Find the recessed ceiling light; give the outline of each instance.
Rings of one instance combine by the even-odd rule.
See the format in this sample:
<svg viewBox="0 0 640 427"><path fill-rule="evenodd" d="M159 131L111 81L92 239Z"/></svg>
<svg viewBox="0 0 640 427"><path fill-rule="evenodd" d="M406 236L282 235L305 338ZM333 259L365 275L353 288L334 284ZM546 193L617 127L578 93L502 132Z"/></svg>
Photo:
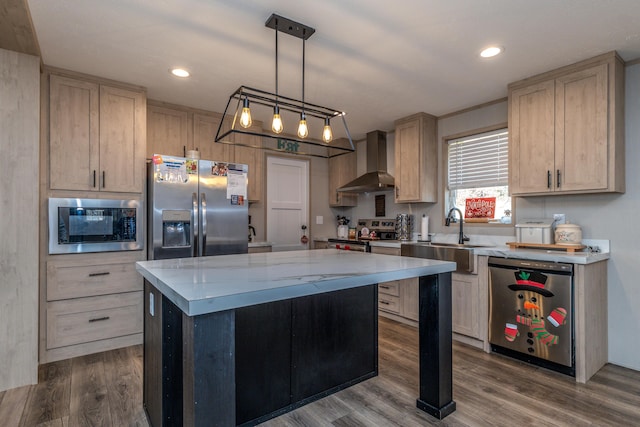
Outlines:
<svg viewBox="0 0 640 427"><path fill-rule="evenodd" d="M172 68L174 69L170 69L170 73L175 76L185 78L190 76L190 72L182 68Z"/></svg>
<svg viewBox="0 0 640 427"><path fill-rule="evenodd" d="M503 52L504 48L496 46L491 46L481 51L480 56L484 58L488 58L493 57Z"/></svg>

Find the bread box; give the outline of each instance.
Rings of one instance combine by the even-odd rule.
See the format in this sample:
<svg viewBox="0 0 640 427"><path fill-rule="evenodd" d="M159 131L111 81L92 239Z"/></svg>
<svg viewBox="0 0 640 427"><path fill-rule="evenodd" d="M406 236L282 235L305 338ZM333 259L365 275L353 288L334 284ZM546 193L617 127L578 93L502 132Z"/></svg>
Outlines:
<svg viewBox="0 0 640 427"><path fill-rule="evenodd" d="M522 243L550 244L554 243L554 232L553 227L554 223L554 219L529 219L515 225L517 242Z"/></svg>

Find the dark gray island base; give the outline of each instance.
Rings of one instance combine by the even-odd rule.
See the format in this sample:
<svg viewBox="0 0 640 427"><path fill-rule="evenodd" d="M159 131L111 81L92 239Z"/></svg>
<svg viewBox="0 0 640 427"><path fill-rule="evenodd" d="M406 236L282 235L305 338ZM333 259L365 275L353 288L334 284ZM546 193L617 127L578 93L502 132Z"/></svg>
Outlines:
<svg viewBox="0 0 640 427"><path fill-rule="evenodd" d="M377 284L362 285L362 280L356 286L200 314L188 314L175 303L148 280L145 273L144 378L143 403L151 426L218 426L255 425L377 375L378 367ZM451 272L420 276L419 283L420 315L419 324L420 389L417 407L440 420L456 410L452 397L451 310Z"/></svg>

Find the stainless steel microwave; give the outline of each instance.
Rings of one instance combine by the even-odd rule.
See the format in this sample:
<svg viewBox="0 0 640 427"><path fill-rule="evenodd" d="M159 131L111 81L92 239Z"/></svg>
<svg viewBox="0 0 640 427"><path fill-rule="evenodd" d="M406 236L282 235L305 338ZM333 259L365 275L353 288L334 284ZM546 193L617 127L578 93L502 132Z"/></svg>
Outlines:
<svg viewBox="0 0 640 427"><path fill-rule="evenodd" d="M140 200L90 199L68 198L49 198L49 254L85 253L96 252L138 250L143 249L143 232L142 209Z"/></svg>

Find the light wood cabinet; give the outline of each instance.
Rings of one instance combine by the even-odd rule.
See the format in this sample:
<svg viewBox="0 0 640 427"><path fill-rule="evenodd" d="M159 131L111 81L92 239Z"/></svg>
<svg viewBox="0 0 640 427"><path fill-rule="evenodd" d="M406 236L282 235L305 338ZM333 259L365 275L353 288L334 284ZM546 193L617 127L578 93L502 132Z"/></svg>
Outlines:
<svg viewBox="0 0 640 427"><path fill-rule="evenodd" d="M222 119L221 114L153 101L149 106L148 130L149 140L147 155L149 159L153 153L173 155L181 157L186 156L187 150L194 150L199 151L200 159L241 163L249 165L248 182L248 200L253 201L259 201L263 199L264 189L264 157L261 138L251 135L232 135L226 138L230 141L241 143L246 145L215 143L215 138ZM225 118L222 124L222 131L230 129L230 118ZM260 131L261 123L256 120L253 125L253 130Z"/></svg>
<svg viewBox="0 0 640 427"><path fill-rule="evenodd" d="M357 156L355 152L343 154L328 158L329 199L329 205L332 207L350 207L357 206L357 193L337 192L338 188L348 183L357 177ZM342 144L346 144L346 140L342 140Z"/></svg>
<svg viewBox="0 0 640 427"><path fill-rule="evenodd" d="M40 362L45 363L125 346L142 343L142 326L143 280L135 269L135 262L145 258L141 250L130 253L75 254L49 256L45 264L45 276L40 314L41 318L41 333Z"/></svg>
<svg viewBox="0 0 640 427"><path fill-rule="evenodd" d="M395 203L422 202L438 202L438 190L437 186L438 174L437 141L437 118L423 112L395 121Z"/></svg>
<svg viewBox="0 0 640 427"><path fill-rule="evenodd" d="M614 52L596 58L509 85L510 189L512 195L570 194L575 193L624 192L624 131L623 127L624 101L624 65Z"/></svg>
<svg viewBox="0 0 640 427"><path fill-rule="evenodd" d="M382 314L397 320L417 326L419 315L419 278L411 278L379 283L378 286L378 307ZM371 253L400 256L400 248L377 246L371 246Z"/></svg>
<svg viewBox="0 0 640 427"><path fill-rule="evenodd" d="M251 201L259 201L263 199L264 187L264 151L258 147L262 147L262 138L250 135L233 135L236 141L247 144L247 146L237 145L233 146L234 150L234 162L248 165L248 199ZM256 126L255 122L252 127ZM258 128L254 130L260 131Z"/></svg>
<svg viewBox="0 0 640 427"><path fill-rule="evenodd" d="M215 138L218 128L222 119L221 115L198 113L193 113L193 141L190 146L199 151L201 159L229 162L233 161L233 146L229 144L216 143Z"/></svg>
<svg viewBox="0 0 640 427"><path fill-rule="evenodd" d="M189 133L190 118L188 112L154 104L148 103L147 108L147 138L148 140L146 158L149 159L155 154L163 154L181 157L186 156L186 151L194 149L190 142Z"/></svg>
<svg viewBox="0 0 640 427"><path fill-rule="evenodd" d="M477 275L472 275L452 273L452 328L453 332L479 339L480 325L481 319L478 318L480 301L479 294L479 280Z"/></svg>
<svg viewBox="0 0 640 427"><path fill-rule="evenodd" d="M56 190L102 191L142 193L144 185L144 161L146 138L146 96L144 92L105 85L80 79L50 74L49 112L49 189Z"/></svg>
<svg viewBox="0 0 640 427"><path fill-rule="evenodd" d="M124 336L142 333L143 303L142 291L119 294L55 301L47 303L47 350Z"/></svg>

